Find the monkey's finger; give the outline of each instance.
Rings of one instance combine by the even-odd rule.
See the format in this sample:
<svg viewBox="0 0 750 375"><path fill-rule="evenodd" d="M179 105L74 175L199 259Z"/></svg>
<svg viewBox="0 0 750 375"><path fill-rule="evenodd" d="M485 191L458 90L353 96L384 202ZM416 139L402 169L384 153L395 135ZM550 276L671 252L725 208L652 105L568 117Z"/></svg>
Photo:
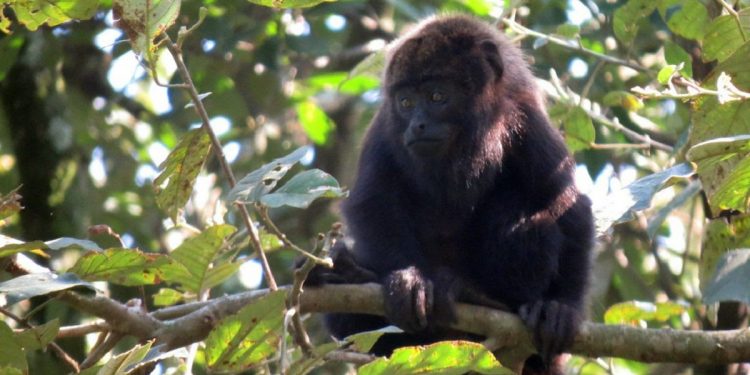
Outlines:
<svg viewBox="0 0 750 375"><path fill-rule="evenodd" d="M537 350L542 350L544 339L542 336L541 327L542 324L541 319L543 319L542 312L543 304L541 300L536 302L524 305L520 308L519 313L522 319L529 329L531 329L533 334L533 343Z"/></svg>
<svg viewBox="0 0 750 375"><path fill-rule="evenodd" d="M546 364L550 363L554 355L559 354L565 332L564 331L564 319L563 315L560 311L560 305L555 301L551 301L546 303L544 315L545 319L540 328L541 335L543 336L542 343L541 353Z"/></svg>

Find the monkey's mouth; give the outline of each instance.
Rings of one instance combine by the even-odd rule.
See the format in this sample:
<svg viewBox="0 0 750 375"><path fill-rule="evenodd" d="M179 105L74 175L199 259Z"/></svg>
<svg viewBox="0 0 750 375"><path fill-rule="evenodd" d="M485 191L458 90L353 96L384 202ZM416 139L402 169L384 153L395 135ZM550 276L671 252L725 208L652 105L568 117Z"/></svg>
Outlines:
<svg viewBox="0 0 750 375"><path fill-rule="evenodd" d="M407 140L406 145L410 152L417 156L422 157L433 157L442 154L445 143L445 139L439 138L415 138Z"/></svg>
<svg viewBox="0 0 750 375"><path fill-rule="evenodd" d="M438 144L443 142L445 140L438 138L418 138L414 139L411 139L407 141L407 146L410 147L421 144Z"/></svg>

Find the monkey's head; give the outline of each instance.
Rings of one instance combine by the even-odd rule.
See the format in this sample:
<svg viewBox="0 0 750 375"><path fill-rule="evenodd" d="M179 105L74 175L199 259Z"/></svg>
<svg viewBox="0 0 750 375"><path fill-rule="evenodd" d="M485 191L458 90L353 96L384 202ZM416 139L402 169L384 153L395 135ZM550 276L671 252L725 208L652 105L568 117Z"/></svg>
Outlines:
<svg viewBox="0 0 750 375"><path fill-rule="evenodd" d="M530 90L531 76L519 50L510 44L500 32L485 23L466 16L448 16L428 19L391 45L388 55L384 82L386 99L384 105L393 117L394 132L412 156L422 159L465 154L462 149L479 146L477 139L485 140L503 114L511 114L513 103L522 98L509 99L519 90Z"/></svg>

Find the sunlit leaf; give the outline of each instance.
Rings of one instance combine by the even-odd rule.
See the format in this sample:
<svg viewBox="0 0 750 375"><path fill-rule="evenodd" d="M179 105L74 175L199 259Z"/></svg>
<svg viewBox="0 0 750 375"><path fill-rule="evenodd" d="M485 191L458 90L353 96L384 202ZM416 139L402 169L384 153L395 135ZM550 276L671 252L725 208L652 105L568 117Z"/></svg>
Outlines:
<svg viewBox="0 0 750 375"><path fill-rule="evenodd" d="M99 2L96 0L16 0L8 2L6 1L0 3L0 14L2 14L6 6L13 10L16 20L32 31L45 24L49 26L54 26L74 20L83 20L91 18L96 12ZM0 31L9 32L8 27L11 22L5 21L0 24ZM0 16L0 21L5 20Z"/></svg>
<svg viewBox="0 0 750 375"><path fill-rule="evenodd" d="M639 179L619 190L613 192L604 199L593 201L593 209L596 222L597 233L601 234L605 232L614 224L631 220L635 212L648 208L653 197L658 191L678 180L686 180L695 173L690 164L684 163Z"/></svg>
<svg viewBox="0 0 750 375"><path fill-rule="evenodd" d="M629 301L615 304L606 310L604 317L605 324L626 324L639 326L640 321L651 321L661 323L667 322L673 318L678 318L688 310L688 306L679 303L673 302L655 303L639 301Z"/></svg>
<svg viewBox="0 0 750 375"><path fill-rule="evenodd" d="M640 25L656 8L658 2L647 0L628 0L624 5L620 7L614 12L613 19L613 31L618 39L625 44L629 44L635 39Z"/></svg>
<svg viewBox="0 0 750 375"><path fill-rule="evenodd" d="M78 275L83 279L90 281L96 281L105 280L117 284L133 286L138 285L151 285L161 282L161 276L158 269L168 263L170 258L160 254L146 253L134 249L114 248L99 252L90 252L81 257L69 271Z"/></svg>
<svg viewBox="0 0 750 375"><path fill-rule="evenodd" d="M487 348L478 343L461 341L445 341L423 347L408 347L396 349L389 358L380 358L359 368L358 374L365 375L386 374L390 375L413 374L440 374L444 375L459 374L470 372L481 374L514 374L514 372L502 366Z"/></svg>
<svg viewBox="0 0 750 375"><path fill-rule="evenodd" d="M572 38L580 34L580 26L573 24L566 23L558 26L556 30L556 34L560 35L567 38Z"/></svg>
<svg viewBox="0 0 750 375"><path fill-rule="evenodd" d="M325 355L339 348L338 342L329 342L313 348L314 355L310 356L302 355L301 358L291 364L288 373L291 374L298 374L302 375L306 374L325 363L326 359Z"/></svg>
<svg viewBox="0 0 750 375"><path fill-rule="evenodd" d="M12 330L4 321L0 319L0 343L3 343L0 346L0 369L7 368L20 370L24 374L28 374L28 367L25 354L21 346L17 341ZM13 373L11 370L9 374Z"/></svg>
<svg viewBox="0 0 750 375"><path fill-rule="evenodd" d="M602 104L609 106L620 106L630 111L635 111L643 108L643 103L641 99L631 93L624 91L611 91L605 95L602 99Z"/></svg>
<svg viewBox="0 0 750 375"><path fill-rule="evenodd" d="M20 344L26 351L35 350L41 350L46 348L48 344L54 340L60 328L60 323L58 319L53 319L45 323L31 328L29 328L15 334L16 338L16 342Z"/></svg>
<svg viewBox="0 0 750 375"><path fill-rule="evenodd" d="M380 337L389 333L403 333L402 330L394 326L387 326L377 330L363 332L351 335L345 338L345 341L351 343L351 349L354 350L365 353L370 351Z"/></svg>
<svg viewBox="0 0 750 375"><path fill-rule="evenodd" d="M703 42L703 61L719 60L720 63L725 60L741 47L746 42L745 35L750 35L750 8L746 8L739 11L738 14L740 25L738 25L737 20L733 15L725 15L717 17L711 22L706 31Z"/></svg>
<svg viewBox="0 0 750 375"><path fill-rule="evenodd" d="M311 7L315 6L324 2L332 2L336 0L248 0L252 3L263 6L274 8L288 9L295 8L304 8Z"/></svg>
<svg viewBox="0 0 750 375"><path fill-rule="evenodd" d="M677 71L677 67L673 65L668 65L664 67L658 72L657 78L660 84L667 84L672 76Z"/></svg>
<svg viewBox="0 0 750 375"><path fill-rule="evenodd" d="M236 314L221 321L205 340L205 356L208 367L215 372L230 372L243 370L262 361L277 352L277 346L280 339L285 307L286 293L282 291L276 291L247 305Z"/></svg>
<svg viewBox="0 0 750 375"><path fill-rule="evenodd" d="M385 68L385 50L383 49L371 54L356 65L349 73L349 77L365 76L376 77L380 77Z"/></svg>
<svg viewBox="0 0 750 375"><path fill-rule="evenodd" d="M737 136L717 138L696 144L688 150L687 158L698 165L698 173L704 186L708 200L715 213L727 210L736 210L742 212L747 211L750 195L750 135L738 135Z"/></svg>
<svg viewBox="0 0 750 375"><path fill-rule="evenodd" d="M740 249L725 254L721 259L716 269L713 279L709 282L708 286L705 290L703 300L705 304L711 304L726 301L737 301L745 304L750 303L750 288L746 288L750 280L750 250L746 249Z"/></svg>
<svg viewBox="0 0 750 375"><path fill-rule="evenodd" d="M705 290L710 282L714 277L717 266L724 255L730 251L741 248L750 248L750 216L744 215L737 215L729 222L725 220L713 220L709 221L704 230L703 241L702 241L700 262L698 264L701 289Z"/></svg>
<svg viewBox="0 0 750 375"><path fill-rule="evenodd" d="M329 135L335 128L335 124L331 118L316 104L310 100L298 103L295 107L299 121L309 138L315 143L321 145L327 144Z"/></svg>
<svg viewBox="0 0 750 375"><path fill-rule="evenodd" d="M92 284L82 280L76 275L70 273L59 275L51 273L35 273L20 276L0 283L0 293L5 294L8 302L10 304L33 297L43 295L74 288L82 291L91 292L97 291Z"/></svg>
<svg viewBox="0 0 750 375"><path fill-rule="evenodd" d="M205 161L209 155L211 147L211 141L209 135L199 127L190 131L185 135L179 144L170 154L161 167L163 171L153 182L156 194L156 201L159 207L167 212L170 217L176 221L178 214L186 204L192 192L195 181Z"/></svg>
<svg viewBox="0 0 750 375"><path fill-rule="evenodd" d="M148 364L170 358L177 358L182 360L186 359L189 355L187 348L183 347L168 351L165 351L165 345L161 344L150 348L142 359L136 361L134 356L125 367L125 371L129 374L139 374L143 372L134 371ZM123 372L118 372L119 374Z"/></svg>
<svg viewBox="0 0 750 375"><path fill-rule="evenodd" d="M345 196L346 194L340 187L338 183L334 177L318 169L313 169L304 171L294 176L284 185L272 193L266 195L261 198L261 203L270 207L274 207L289 206L299 208L306 208L315 200L319 198L336 198Z"/></svg>
<svg viewBox="0 0 750 375"><path fill-rule="evenodd" d="M222 247L226 238L237 230L232 225L217 225L208 228L198 235L188 239L173 251L169 256L175 261L160 268L165 281L178 283L186 290L197 294L220 283L233 274L239 266L239 263L227 263L213 264Z"/></svg>
<svg viewBox="0 0 750 375"><path fill-rule="evenodd" d="M168 288L161 288L158 292L152 296L154 305L157 306L170 306L178 303L183 301L185 297L185 294L174 289Z"/></svg>
<svg viewBox="0 0 750 375"><path fill-rule="evenodd" d="M668 204L658 210L659 211L648 219L647 230L650 238L654 239L658 231L662 224L672 212L682 206L696 196L701 190L701 184L697 181L691 181L691 183L671 200Z"/></svg>
<svg viewBox="0 0 750 375"><path fill-rule="evenodd" d="M573 107L562 121L562 126L566 143L571 151L574 152L590 148L595 139L595 130L591 119L585 111L578 107Z"/></svg>
<svg viewBox="0 0 750 375"><path fill-rule="evenodd" d="M130 367L136 364L144 358L151 348L151 342L141 345L137 345L128 351L120 354L111 359L98 371L97 375L114 375L125 374Z"/></svg>
<svg viewBox="0 0 750 375"><path fill-rule="evenodd" d="M112 6L114 17L117 21L117 26L125 32L130 40L133 50L137 53L151 52L154 49L153 40L171 26L176 20L179 14L181 0L114 0Z"/></svg>
<svg viewBox="0 0 750 375"><path fill-rule="evenodd" d="M699 40L703 37L705 33L710 20L706 7L699 0L670 0L659 3L661 15L667 20L667 24L674 33L688 39Z"/></svg>
<svg viewBox="0 0 750 375"><path fill-rule="evenodd" d="M252 172L237 182L236 186L228 193L227 201L236 201L244 203L251 203L258 202L263 195L268 193L275 187L278 182L289 170L312 150L310 146L304 146L283 157L273 161Z"/></svg>

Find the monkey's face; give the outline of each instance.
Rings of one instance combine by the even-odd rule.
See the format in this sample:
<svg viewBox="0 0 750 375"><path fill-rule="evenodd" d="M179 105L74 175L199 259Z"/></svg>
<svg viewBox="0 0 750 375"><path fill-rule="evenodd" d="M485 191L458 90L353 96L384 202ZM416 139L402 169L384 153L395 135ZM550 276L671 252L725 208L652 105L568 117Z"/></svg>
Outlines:
<svg viewBox="0 0 750 375"><path fill-rule="evenodd" d="M433 158L448 154L456 143L456 139L459 135L461 119L462 107L466 102L461 88L446 79L434 79L425 81L415 85L401 85L391 90L391 102L399 119L402 143L412 155L425 158Z"/></svg>

